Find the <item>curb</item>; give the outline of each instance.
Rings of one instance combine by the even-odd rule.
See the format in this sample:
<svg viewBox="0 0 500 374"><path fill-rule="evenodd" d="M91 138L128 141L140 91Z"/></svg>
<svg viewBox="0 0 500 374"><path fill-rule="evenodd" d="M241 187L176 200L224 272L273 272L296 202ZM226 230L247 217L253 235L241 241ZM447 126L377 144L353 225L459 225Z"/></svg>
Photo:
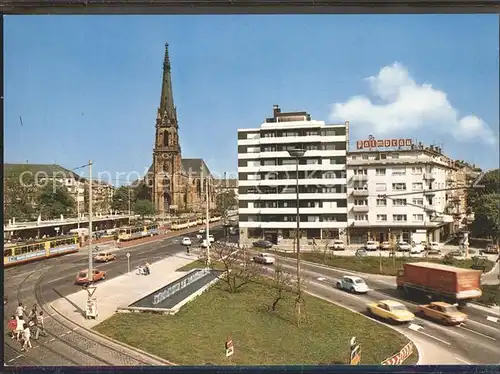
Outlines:
<svg viewBox="0 0 500 374"><path fill-rule="evenodd" d="M421 362L423 355L421 354L421 350L414 340L413 340L400 331L399 331L394 327L383 323L373 318L371 318L357 311L345 306L333 301L329 300L322 296L316 295L315 293L305 290L304 292L317 298L345 309L351 312L361 316L393 330L407 339L413 344L417 352L418 356L418 362L414 365L423 365Z"/></svg>
<svg viewBox="0 0 500 374"><path fill-rule="evenodd" d="M57 314L91 334L98 336L103 339L110 341L119 346L123 347L147 357L162 363L166 366L178 366L177 364L161 358L150 353L144 351L138 348L133 347L125 343L121 342L90 329L86 327L65 315L63 314L51 303L50 306ZM154 364L151 366L155 366Z"/></svg>

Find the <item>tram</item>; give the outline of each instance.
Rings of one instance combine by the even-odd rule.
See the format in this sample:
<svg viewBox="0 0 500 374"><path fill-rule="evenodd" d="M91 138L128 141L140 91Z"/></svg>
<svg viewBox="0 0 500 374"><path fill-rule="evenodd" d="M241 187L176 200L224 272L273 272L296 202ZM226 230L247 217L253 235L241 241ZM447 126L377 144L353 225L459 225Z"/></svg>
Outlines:
<svg viewBox="0 0 500 374"><path fill-rule="evenodd" d="M139 225L137 226L120 228L118 234L118 239L121 241L128 241L150 236L159 235L159 226L156 224L149 224L147 225Z"/></svg>
<svg viewBox="0 0 500 374"><path fill-rule="evenodd" d="M52 239L48 239L30 243L8 244L4 245L4 267L12 266L20 264L52 257L78 252L79 248L79 241L77 236L68 236Z"/></svg>

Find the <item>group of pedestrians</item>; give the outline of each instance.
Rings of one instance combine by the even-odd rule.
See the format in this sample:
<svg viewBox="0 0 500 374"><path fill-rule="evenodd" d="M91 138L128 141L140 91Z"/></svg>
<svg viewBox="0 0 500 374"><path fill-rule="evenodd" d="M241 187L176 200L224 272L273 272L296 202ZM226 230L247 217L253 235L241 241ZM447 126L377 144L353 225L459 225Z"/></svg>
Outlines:
<svg viewBox="0 0 500 374"><path fill-rule="evenodd" d="M32 348L31 339L33 334L35 341L39 339L40 334L47 336L44 326L44 318L43 311L39 311L36 303L26 317L26 310L22 302L19 302L14 315L11 316L8 326L12 339L16 339L21 345L23 351L27 351Z"/></svg>

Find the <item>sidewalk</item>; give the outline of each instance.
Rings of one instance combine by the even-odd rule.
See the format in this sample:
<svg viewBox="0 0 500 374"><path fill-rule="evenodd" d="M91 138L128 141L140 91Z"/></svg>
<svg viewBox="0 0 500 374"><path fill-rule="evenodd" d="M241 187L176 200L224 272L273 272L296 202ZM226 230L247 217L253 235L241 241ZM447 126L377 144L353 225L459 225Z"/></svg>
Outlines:
<svg viewBox="0 0 500 374"><path fill-rule="evenodd" d="M86 319L84 316L85 306L88 298L88 294L86 290L82 290L55 301L51 304L52 308L58 313L71 320L75 323L85 328L90 329L98 324L114 315L118 307L126 306L183 276L185 272L178 272L175 270L198 259L198 255L194 252L189 255L185 254L178 254L174 256L170 256L151 265L151 274L147 276L136 275L136 269L131 269L131 272L97 284L97 286L94 296L97 300L99 315L96 319Z"/></svg>

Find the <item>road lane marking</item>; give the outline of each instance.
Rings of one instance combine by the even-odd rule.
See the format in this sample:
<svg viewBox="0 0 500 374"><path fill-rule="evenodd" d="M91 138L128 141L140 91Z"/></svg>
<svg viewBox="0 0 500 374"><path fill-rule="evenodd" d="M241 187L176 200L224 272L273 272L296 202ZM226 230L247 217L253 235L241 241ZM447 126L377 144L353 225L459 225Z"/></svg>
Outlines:
<svg viewBox="0 0 500 374"><path fill-rule="evenodd" d="M478 335L482 336L491 340L496 341L496 339L487 335L481 333L467 328L462 326L459 326L459 328L463 329Z"/></svg>
<svg viewBox="0 0 500 374"><path fill-rule="evenodd" d="M485 318L489 321L493 321L492 322L498 323L499 319L500 318L489 316L488 316Z"/></svg>
<svg viewBox="0 0 500 374"><path fill-rule="evenodd" d="M418 331L424 328L422 327L424 326L422 326L415 324L411 323L408 327L410 329L414 331Z"/></svg>
<svg viewBox="0 0 500 374"><path fill-rule="evenodd" d="M473 365L473 364L460 358L456 356L454 356L455 359L467 365Z"/></svg>
<svg viewBox="0 0 500 374"><path fill-rule="evenodd" d="M424 335L441 342L449 346L451 346L451 343L445 341L432 335L431 335L419 330L417 330L418 332L419 333Z"/></svg>
<svg viewBox="0 0 500 374"><path fill-rule="evenodd" d="M75 331L80 328L78 327L76 327L71 330L73 331Z"/></svg>
<svg viewBox="0 0 500 374"><path fill-rule="evenodd" d="M324 281L327 279L323 277L320 277L316 279L319 281Z"/></svg>
<svg viewBox="0 0 500 374"><path fill-rule="evenodd" d="M56 341L55 340L55 338L51 338L48 342Z"/></svg>
<svg viewBox="0 0 500 374"><path fill-rule="evenodd" d="M466 321L464 325L475 325L473 324L479 325L484 328L486 328L494 331L498 333L499 332L499 328L494 326L487 325L477 321L469 319L469 320Z"/></svg>

